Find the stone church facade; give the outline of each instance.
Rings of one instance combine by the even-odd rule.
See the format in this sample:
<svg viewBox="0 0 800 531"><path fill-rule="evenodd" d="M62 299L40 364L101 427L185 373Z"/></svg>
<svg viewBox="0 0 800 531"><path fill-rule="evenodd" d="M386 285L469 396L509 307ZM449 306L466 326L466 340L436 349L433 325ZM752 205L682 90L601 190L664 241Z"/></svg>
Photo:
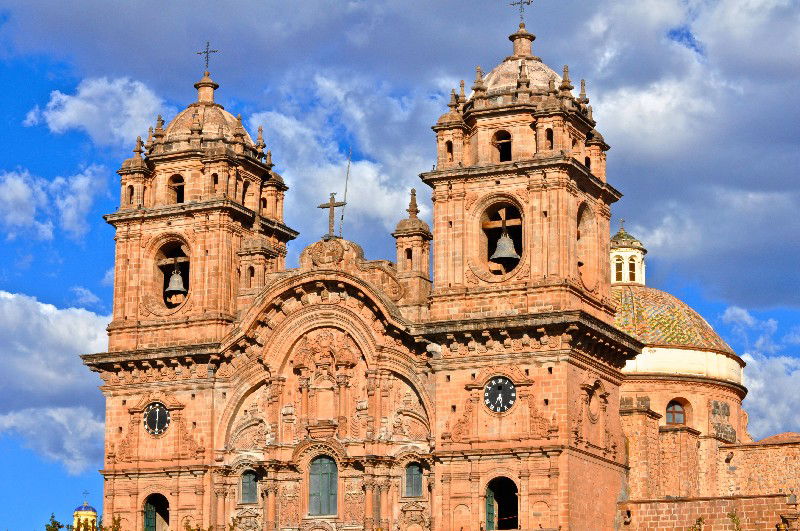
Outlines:
<svg viewBox="0 0 800 531"><path fill-rule="evenodd" d="M116 230L114 301L108 352L83 356L85 364L101 376L107 404L103 515L121 518L124 529L182 529L186 526L220 529L301 530L665 529L740 524L740 529L797 529L796 499L791 490L800 486L800 435L784 434L756 443L748 437L741 378L743 362L700 316L673 296L645 286L644 246L623 229L610 240L611 205L622 196L606 179L606 144L595 123L583 83L577 97L566 66L560 76L532 53L533 35L522 24L511 37L512 53L486 75L478 68L471 92L453 90L448 110L434 126L438 163L420 178L431 190L434 205L432 228L420 218L413 190L406 216L395 229L396 261L366 259L360 245L330 233L301 252L298 268L286 269L287 244L298 235L284 220L285 183L274 167L260 128L255 142L237 118L213 101L217 86L207 72L195 86L198 98L167 125L160 119L121 167L121 208L105 218Z"/></svg>

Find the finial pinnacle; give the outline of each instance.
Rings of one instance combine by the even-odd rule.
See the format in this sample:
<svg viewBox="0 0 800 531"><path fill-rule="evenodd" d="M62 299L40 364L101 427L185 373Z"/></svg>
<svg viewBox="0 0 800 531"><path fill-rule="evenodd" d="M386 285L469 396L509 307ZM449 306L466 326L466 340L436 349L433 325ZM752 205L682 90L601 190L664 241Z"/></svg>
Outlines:
<svg viewBox="0 0 800 531"><path fill-rule="evenodd" d="M142 136L137 136L135 147L136 148L132 151L135 153L135 158L140 159L141 159L141 155L144 150L143 149L143 143L141 137Z"/></svg>
<svg viewBox="0 0 800 531"><path fill-rule="evenodd" d="M409 206L407 210L411 219L416 219L420 211L417 204L416 197L416 190L412 187L410 194L410 199Z"/></svg>

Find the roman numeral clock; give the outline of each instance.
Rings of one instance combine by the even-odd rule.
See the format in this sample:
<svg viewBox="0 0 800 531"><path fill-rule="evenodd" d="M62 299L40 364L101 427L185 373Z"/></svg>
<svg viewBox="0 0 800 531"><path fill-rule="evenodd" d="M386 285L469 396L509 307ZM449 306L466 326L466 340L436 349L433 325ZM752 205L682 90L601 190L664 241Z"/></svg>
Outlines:
<svg viewBox="0 0 800 531"><path fill-rule="evenodd" d="M489 380L484 387L484 403L489 410L496 412L504 412L510 409L516 401L516 386L510 379L504 376L498 376Z"/></svg>

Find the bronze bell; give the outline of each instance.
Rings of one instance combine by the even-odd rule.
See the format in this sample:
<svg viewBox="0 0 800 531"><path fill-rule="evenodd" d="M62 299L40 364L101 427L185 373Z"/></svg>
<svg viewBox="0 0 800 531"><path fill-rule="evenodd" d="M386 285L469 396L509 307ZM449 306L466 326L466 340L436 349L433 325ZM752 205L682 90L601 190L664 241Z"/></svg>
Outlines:
<svg viewBox="0 0 800 531"><path fill-rule="evenodd" d="M188 293L184 285L182 277L177 267L172 273L169 282L168 286L165 291L166 295L175 294L184 294Z"/></svg>
<svg viewBox="0 0 800 531"><path fill-rule="evenodd" d="M505 220L503 220L501 237L498 240L495 252L493 254L490 258L491 261L495 261L501 259L520 259L520 258L515 249L514 243L506 231Z"/></svg>

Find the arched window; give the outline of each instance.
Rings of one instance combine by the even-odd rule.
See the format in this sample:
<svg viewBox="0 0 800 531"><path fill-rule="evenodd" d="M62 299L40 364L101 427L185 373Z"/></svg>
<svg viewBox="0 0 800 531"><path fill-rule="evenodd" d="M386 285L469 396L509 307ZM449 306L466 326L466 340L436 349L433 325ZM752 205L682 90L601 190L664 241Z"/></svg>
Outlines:
<svg viewBox="0 0 800 531"><path fill-rule="evenodd" d="M333 515L337 513L338 473L336 463L331 457L325 456L319 456L312 460L310 465L309 484L309 514L313 516L328 515Z"/></svg>
<svg viewBox="0 0 800 531"><path fill-rule="evenodd" d="M257 476L255 472L251 470L248 470L243 473L241 477L241 503L258 503L257 488Z"/></svg>
<svg viewBox="0 0 800 531"><path fill-rule="evenodd" d="M406 270L411 270L413 266L413 250L410 248L406 248L405 251L406 266Z"/></svg>
<svg viewBox="0 0 800 531"><path fill-rule="evenodd" d="M635 282L636 280L636 264L635 260L632 256L629 260L628 266L629 274L629 281L631 282Z"/></svg>
<svg viewBox="0 0 800 531"><path fill-rule="evenodd" d="M686 425L686 413L684 405L674 399L667 405L666 414L666 423L669 425Z"/></svg>
<svg viewBox="0 0 800 531"><path fill-rule="evenodd" d="M453 162L453 142L451 141L447 141L445 145L446 147L447 162Z"/></svg>
<svg viewBox="0 0 800 531"><path fill-rule="evenodd" d="M169 503L165 496L157 493L148 496L145 501L144 510L144 531L168 531L170 522L169 513Z"/></svg>
<svg viewBox="0 0 800 531"><path fill-rule="evenodd" d="M585 166L590 169L591 169L591 161L590 157L585 157Z"/></svg>
<svg viewBox="0 0 800 531"><path fill-rule="evenodd" d="M134 203L134 188L132 185L128 185L127 188L127 204L129 205L133 205Z"/></svg>
<svg viewBox="0 0 800 531"><path fill-rule="evenodd" d="M545 132L545 149L550 150L554 149L554 136L553 131L551 128L547 128Z"/></svg>
<svg viewBox="0 0 800 531"><path fill-rule="evenodd" d="M171 203L180 204L184 202L184 185L185 185L183 177L180 175L173 175L169 180L168 188L170 197L169 198Z"/></svg>
<svg viewBox="0 0 800 531"><path fill-rule="evenodd" d="M624 266L622 257L617 256L615 260L615 282L623 282L623 266Z"/></svg>
<svg viewBox="0 0 800 531"><path fill-rule="evenodd" d="M255 270L253 266L249 266L248 268L247 277L247 287L250 288L254 287L255 275Z"/></svg>
<svg viewBox="0 0 800 531"><path fill-rule="evenodd" d="M409 463L405 469L405 497L422 497L422 466L418 463Z"/></svg>
<svg viewBox="0 0 800 531"><path fill-rule="evenodd" d="M267 203L267 202L266 198L262 197L259 204L260 212L261 216L266 215Z"/></svg>
<svg viewBox="0 0 800 531"><path fill-rule="evenodd" d="M512 160L512 138L510 133L501 129L495 133L493 137L492 143L495 147L497 151L497 162L506 162Z"/></svg>
<svg viewBox="0 0 800 531"><path fill-rule="evenodd" d="M214 173L213 175L212 173L212 185L213 193L218 193L219 183L218 174Z"/></svg>

